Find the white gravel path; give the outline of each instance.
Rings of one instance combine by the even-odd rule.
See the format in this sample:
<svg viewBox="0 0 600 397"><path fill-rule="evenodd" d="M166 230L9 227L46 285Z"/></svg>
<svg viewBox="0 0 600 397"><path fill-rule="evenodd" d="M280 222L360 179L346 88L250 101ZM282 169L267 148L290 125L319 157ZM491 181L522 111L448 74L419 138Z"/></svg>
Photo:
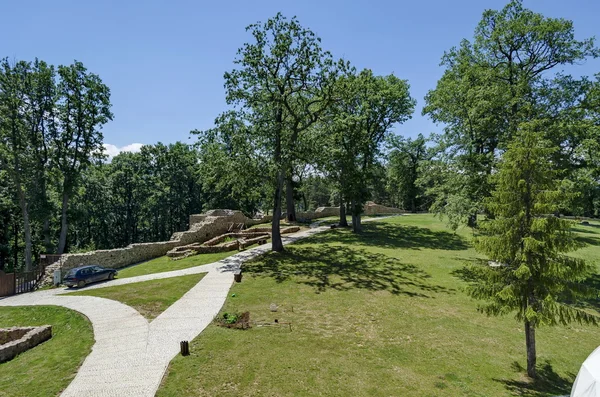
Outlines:
<svg viewBox="0 0 600 397"><path fill-rule="evenodd" d="M239 268L243 262L269 251L270 243L234 255L215 263L174 271L115 280L90 286L85 290L199 273L207 273L201 281L150 323L131 307L116 301L96 297L63 295L73 290L65 289L44 290L0 299L0 306L56 305L75 310L87 316L93 326L95 341L92 351L85 360L74 379L61 395L65 397L145 397L154 396L170 361L179 353L179 341L194 339L216 316L224 303L233 282L233 272ZM316 227L283 237L284 245L298 240L329 229L328 227ZM371 218L366 221L383 218Z"/></svg>

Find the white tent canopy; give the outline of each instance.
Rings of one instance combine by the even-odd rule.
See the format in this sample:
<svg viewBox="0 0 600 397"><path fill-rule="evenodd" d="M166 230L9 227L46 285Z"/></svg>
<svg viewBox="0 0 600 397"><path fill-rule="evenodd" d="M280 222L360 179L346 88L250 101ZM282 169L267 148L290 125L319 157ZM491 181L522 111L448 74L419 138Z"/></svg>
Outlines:
<svg viewBox="0 0 600 397"><path fill-rule="evenodd" d="M571 392L571 397L600 397L600 347L597 347L584 362L581 367L577 376Z"/></svg>

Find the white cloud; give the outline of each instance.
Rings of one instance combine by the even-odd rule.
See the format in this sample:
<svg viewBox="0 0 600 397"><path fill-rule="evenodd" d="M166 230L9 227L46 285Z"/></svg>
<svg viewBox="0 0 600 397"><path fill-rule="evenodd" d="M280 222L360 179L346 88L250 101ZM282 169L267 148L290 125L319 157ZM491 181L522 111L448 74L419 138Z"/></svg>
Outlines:
<svg viewBox="0 0 600 397"><path fill-rule="evenodd" d="M120 147L112 144L104 143L104 153L108 155L108 159L109 161L115 156L122 152L139 152L144 144L140 143L134 143Z"/></svg>

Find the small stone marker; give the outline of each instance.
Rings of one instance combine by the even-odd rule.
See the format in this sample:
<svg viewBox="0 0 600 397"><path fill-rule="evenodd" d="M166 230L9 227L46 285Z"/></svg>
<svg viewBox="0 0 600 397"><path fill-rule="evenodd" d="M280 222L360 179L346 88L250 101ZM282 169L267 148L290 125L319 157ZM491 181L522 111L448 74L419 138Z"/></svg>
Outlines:
<svg viewBox="0 0 600 397"><path fill-rule="evenodd" d="M241 269L239 269L234 272L234 278L235 282L239 282L238 283L242 281L242 273Z"/></svg>
<svg viewBox="0 0 600 397"><path fill-rule="evenodd" d="M270 306L270 311L273 312L277 312L278 308L278 306L274 303L273 302Z"/></svg>

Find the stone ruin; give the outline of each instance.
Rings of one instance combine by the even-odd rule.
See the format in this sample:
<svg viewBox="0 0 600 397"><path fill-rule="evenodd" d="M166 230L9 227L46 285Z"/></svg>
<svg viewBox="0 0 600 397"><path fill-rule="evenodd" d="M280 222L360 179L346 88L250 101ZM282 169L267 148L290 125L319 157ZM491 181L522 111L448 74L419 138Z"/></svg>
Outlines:
<svg viewBox="0 0 600 397"><path fill-rule="evenodd" d="M202 243L216 236L246 227L263 223L271 222L272 216L265 216L256 219L248 218L241 211L217 209L208 211L203 214L190 215L190 225L187 231L174 233L168 241L131 244L123 248L104 250L98 250L84 253L68 254L62 255L59 261L47 266L43 286L52 284L54 270L61 269L63 274L73 268L86 265L99 265L104 267L117 269L165 255L171 250L177 247L197 243Z"/></svg>
<svg viewBox="0 0 600 397"><path fill-rule="evenodd" d="M61 269L63 274L73 268L86 265L98 265L108 268L118 269L165 255L169 252L178 253L188 251L188 255L192 252L222 252L218 250L242 249L250 243L251 238L264 239L265 236L254 236L246 235L239 237L230 244L205 244L211 239L229 233L234 233L250 226L258 224L272 222L272 216L263 216L259 218L248 218L240 211L224 209L214 209L201 214L190 215L189 229L186 231L174 233L168 241L131 244L123 248L104 250L98 250L85 253L67 254L61 256L59 261L47 266L44 280L40 285L51 285L54 271ZM309 220L333 216L339 216L339 207L321 207L313 211L296 213L298 220ZM370 215L397 214L405 211L368 202L365 206L364 215ZM253 229L252 232L259 232L259 229ZM268 233L271 228L265 228Z"/></svg>
<svg viewBox="0 0 600 397"><path fill-rule="evenodd" d="M271 238L271 228L251 228L253 229L242 230L235 232L226 233L213 238L203 243L195 243L177 247L167 252L167 256L173 259L179 259L196 254L224 252L238 250L242 250L254 244L263 244L267 242L267 239ZM301 229L297 226L286 227L281 229L281 234L287 234L296 232Z"/></svg>
<svg viewBox="0 0 600 397"><path fill-rule="evenodd" d="M34 327L16 327L0 329L0 363L5 362L49 339L52 337L52 328L49 324L44 326Z"/></svg>
<svg viewBox="0 0 600 397"><path fill-rule="evenodd" d="M296 218L300 221L308 221L321 218L336 216L340 215L340 207L319 207L314 211L296 212ZM406 213L406 211L396 208L383 206L370 201L368 201L364 206L363 211L363 215L369 216L380 215L386 215ZM347 215L350 216L349 212Z"/></svg>

